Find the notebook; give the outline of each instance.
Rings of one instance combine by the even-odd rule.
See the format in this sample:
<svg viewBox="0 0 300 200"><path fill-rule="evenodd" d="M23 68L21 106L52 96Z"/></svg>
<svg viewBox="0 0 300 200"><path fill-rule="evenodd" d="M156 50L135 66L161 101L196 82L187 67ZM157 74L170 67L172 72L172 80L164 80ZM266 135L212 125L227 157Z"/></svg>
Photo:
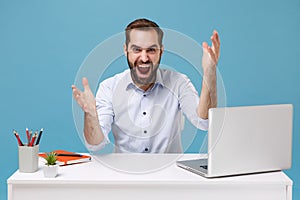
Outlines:
<svg viewBox="0 0 300 200"><path fill-rule="evenodd" d="M52 152L55 152L57 155L57 160L59 163L59 165L67 165L74 164L78 163L87 162L91 160L91 156L87 155L80 154L63 150L56 150ZM46 157L46 153L39 153L39 156L44 158Z"/></svg>
<svg viewBox="0 0 300 200"><path fill-rule="evenodd" d="M293 106L290 104L282 104L278 105L249 106L237 107L213 108L209 110L208 148L207 159L186 160L176 161L178 166L190 171L201 175L205 177L217 177L264 172L281 170L290 168L292 160L292 136Z"/></svg>

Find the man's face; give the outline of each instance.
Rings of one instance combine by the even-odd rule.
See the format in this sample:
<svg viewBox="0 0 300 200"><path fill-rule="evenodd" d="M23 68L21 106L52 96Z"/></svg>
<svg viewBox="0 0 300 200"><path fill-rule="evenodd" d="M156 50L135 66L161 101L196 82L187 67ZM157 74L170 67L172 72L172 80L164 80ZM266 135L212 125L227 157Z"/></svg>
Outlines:
<svg viewBox="0 0 300 200"><path fill-rule="evenodd" d="M154 83L156 78L156 74L160 61L163 50L163 47L160 46L158 40L158 36L156 31L152 29L147 30L143 30L133 29L130 33L130 41L127 47L124 46L125 55L127 56L127 61L130 68L133 81L140 87L145 86L149 86Z"/></svg>

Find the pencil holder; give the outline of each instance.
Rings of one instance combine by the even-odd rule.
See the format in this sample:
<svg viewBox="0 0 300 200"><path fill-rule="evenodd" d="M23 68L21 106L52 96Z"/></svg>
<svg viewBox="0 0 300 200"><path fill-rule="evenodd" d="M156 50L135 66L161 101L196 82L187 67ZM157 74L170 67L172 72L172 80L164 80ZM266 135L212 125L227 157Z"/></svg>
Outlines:
<svg viewBox="0 0 300 200"><path fill-rule="evenodd" d="M38 159L39 145L34 145L36 146L19 146L18 152L19 154L19 172L30 173L37 171L38 167Z"/></svg>

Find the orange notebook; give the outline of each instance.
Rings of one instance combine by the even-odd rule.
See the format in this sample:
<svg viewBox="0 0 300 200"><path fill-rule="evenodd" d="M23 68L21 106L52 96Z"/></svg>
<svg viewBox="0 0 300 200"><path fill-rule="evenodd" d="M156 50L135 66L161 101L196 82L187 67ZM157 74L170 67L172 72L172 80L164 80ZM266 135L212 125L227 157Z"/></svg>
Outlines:
<svg viewBox="0 0 300 200"><path fill-rule="evenodd" d="M63 150L56 150L52 152L56 152L57 156L57 160L59 163L59 165L66 165L79 163L86 162L91 160L91 156L80 154ZM39 153L39 156L44 158L46 157L46 153Z"/></svg>

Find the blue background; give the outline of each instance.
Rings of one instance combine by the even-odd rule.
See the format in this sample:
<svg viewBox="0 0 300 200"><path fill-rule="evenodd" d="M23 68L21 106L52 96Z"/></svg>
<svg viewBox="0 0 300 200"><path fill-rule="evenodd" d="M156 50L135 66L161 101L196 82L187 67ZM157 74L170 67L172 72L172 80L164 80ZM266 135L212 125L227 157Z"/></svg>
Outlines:
<svg viewBox="0 0 300 200"><path fill-rule="evenodd" d="M33 1L8 1L0 0L0 123L0 150L4 155L0 162L0 200L7 199L7 191L6 180L18 167L17 145L11 129L15 129L24 134L25 128L39 129L44 127L45 131L41 143L40 151L49 151L62 148L72 151L82 152L86 150L77 133L73 119L71 86L74 82L77 71L85 58L92 49L101 42L113 35L123 31L125 26L134 19L144 17L154 20L162 27L176 30L187 35L200 43L208 39L213 29L217 29L220 34L222 46L219 68L225 85L228 106L290 103L294 104L293 161L293 165L291 169L285 171L294 182L293 189L293 199L300 199L300 176L298 170L300 165L299 156L299 133L300 93L298 87L300 83L299 75L300 17L300 2L296 0L262 0L242 1L237 0L221 1L212 0L178 1L118 1L114 0L96 1L65 1L57 0L45 1L41 0ZM204 136L198 135L187 152L197 152Z"/></svg>

